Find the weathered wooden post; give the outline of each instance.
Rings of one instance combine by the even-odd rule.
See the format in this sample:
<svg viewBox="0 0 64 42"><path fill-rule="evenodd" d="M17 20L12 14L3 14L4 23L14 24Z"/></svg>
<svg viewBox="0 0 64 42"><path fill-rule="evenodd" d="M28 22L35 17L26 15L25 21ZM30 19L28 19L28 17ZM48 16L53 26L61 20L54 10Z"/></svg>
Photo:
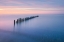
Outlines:
<svg viewBox="0 0 64 42"><path fill-rule="evenodd" d="M15 25L15 19L14 21L14 27Z"/></svg>

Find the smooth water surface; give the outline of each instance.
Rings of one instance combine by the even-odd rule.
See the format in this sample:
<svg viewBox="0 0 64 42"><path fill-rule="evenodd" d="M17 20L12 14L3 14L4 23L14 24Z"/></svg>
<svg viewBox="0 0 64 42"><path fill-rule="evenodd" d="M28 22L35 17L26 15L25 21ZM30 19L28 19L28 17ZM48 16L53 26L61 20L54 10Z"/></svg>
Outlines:
<svg viewBox="0 0 64 42"><path fill-rule="evenodd" d="M39 17L26 21L23 22L19 24L15 24L15 27L14 24L14 18L16 20L18 18L23 18L33 16L35 15L8 15L0 16L0 42L64 42L64 15L63 14L49 15L51 14L47 15L39 15Z"/></svg>

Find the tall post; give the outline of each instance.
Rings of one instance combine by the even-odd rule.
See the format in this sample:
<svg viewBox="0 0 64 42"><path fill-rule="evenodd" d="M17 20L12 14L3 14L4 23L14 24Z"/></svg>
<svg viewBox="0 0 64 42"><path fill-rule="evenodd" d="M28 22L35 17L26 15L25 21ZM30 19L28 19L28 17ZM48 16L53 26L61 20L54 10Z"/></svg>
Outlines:
<svg viewBox="0 0 64 42"><path fill-rule="evenodd" d="M14 27L15 25L15 19L14 21Z"/></svg>

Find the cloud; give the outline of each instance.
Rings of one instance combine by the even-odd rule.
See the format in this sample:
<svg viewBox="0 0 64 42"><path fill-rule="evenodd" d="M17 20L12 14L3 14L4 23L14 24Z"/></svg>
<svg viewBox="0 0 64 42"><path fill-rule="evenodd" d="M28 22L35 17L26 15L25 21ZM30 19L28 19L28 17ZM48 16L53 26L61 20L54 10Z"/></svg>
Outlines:
<svg viewBox="0 0 64 42"><path fill-rule="evenodd" d="M0 11L3 10L1 13L4 13L2 12L6 13L7 12L7 14L12 13L10 14L15 13L16 10L16 14L17 13L23 13L24 10L26 14L27 13L47 13L45 12L50 13L56 12L55 13L57 12L58 14L60 12L61 14L64 10L64 0L0 0ZM6 9L6 12L5 11ZM9 12L8 13L8 11L9 11ZM11 11L13 12L10 12ZM17 12L17 11L18 11L19 12ZM21 12L21 11L22 11L22 12Z"/></svg>
<svg viewBox="0 0 64 42"><path fill-rule="evenodd" d="M46 7L44 6L49 7L64 7L64 0L0 0L0 6L24 6L35 7L35 6L38 7Z"/></svg>

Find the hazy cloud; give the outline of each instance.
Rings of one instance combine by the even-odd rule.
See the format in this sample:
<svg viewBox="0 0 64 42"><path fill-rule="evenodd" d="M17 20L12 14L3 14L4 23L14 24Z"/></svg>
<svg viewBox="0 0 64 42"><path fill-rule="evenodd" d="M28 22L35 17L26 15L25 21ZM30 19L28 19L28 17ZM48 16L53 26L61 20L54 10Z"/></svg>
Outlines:
<svg viewBox="0 0 64 42"><path fill-rule="evenodd" d="M64 7L64 0L0 0L0 6L23 6L36 7Z"/></svg>

